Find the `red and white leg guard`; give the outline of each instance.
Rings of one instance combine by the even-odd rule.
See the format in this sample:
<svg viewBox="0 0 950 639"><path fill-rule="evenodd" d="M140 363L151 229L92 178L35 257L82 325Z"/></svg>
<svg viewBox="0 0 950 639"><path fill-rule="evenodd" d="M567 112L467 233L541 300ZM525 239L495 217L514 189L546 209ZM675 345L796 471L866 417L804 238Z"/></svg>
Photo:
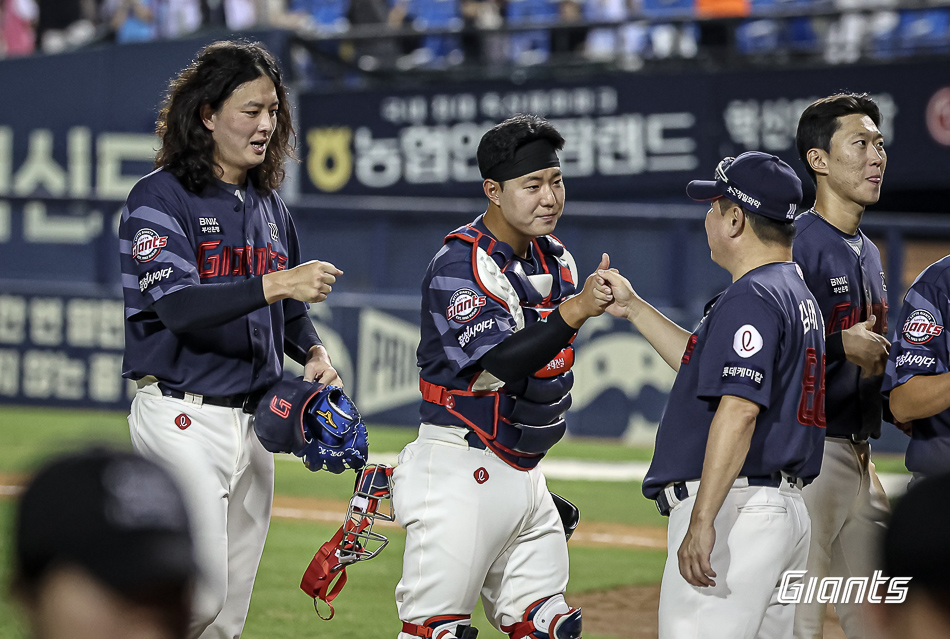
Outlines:
<svg viewBox="0 0 950 639"><path fill-rule="evenodd" d="M427 619L422 625L403 622L403 627L398 639L407 639L413 637L421 637L425 639L476 639L477 630L469 625L470 617L466 615L441 615Z"/></svg>
<svg viewBox="0 0 950 639"><path fill-rule="evenodd" d="M582 635L581 609L569 607L561 593L535 602L529 606L523 617L523 621L510 625L503 625L501 630L509 635L510 639L580 639Z"/></svg>

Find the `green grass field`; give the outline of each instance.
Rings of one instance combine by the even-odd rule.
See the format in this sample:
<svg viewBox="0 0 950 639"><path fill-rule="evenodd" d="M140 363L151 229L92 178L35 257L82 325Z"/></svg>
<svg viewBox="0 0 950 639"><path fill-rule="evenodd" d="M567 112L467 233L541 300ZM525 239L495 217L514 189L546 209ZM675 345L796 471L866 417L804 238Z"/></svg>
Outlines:
<svg viewBox="0 0 950 639"><path fill-rule="evenodd" d="M404 535L400 529L386 528L391 545L376 559L355 565L348 571L349 581L336 603L336 616L329 622L321 621L314 612L310 598L298 589L300 579L312 556L339 526L274 518L263 556L244 635L248 639L287 639L313 636L360 639L394 639L400 628L392 595L400 574ZM28 475L50 455L94 443L130 448L126 414L106 412L0 408L0 474ZM629 585L658 583L662 572L666 551L606 547L594 548L570 544L571 574L568 595ZM548 480L549 488L571 499L582 511L582 523L599 522L665 528L666 520L658 514L652 502L642 497L638 482L574 481ZM311 474L299 462L279 461L276 465L276 494L285 496L348 499L352 494L352 475ZM13 500L0 500L0 639L27 639L5 592L9 578ZM550 458L602 461L649 461L652 450L624 446L616 442L567 440L555 446ZM415 437L415 429L376 426L370 423L370 448L375 453L395 453ZM501 639L506 636L490 627L479 607L473 619L481 639ZM880 472L903 472L902 458L875 458ZM586 639L607 639L586 632Z"/></svg>

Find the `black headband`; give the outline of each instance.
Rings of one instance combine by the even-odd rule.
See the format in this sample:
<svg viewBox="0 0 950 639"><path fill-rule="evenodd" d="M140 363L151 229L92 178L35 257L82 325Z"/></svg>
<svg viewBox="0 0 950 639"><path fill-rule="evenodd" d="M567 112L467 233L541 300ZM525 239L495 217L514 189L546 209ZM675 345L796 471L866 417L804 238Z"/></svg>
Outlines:
<svg viewBox="0 0 950 639"><path fill-rule="evenodd" d="M512 158L491 167L483 173L483 178L490 179L500 182L520 177L543 169L560 166L555 145L547 139L537 139L518 148Z"/></svg>

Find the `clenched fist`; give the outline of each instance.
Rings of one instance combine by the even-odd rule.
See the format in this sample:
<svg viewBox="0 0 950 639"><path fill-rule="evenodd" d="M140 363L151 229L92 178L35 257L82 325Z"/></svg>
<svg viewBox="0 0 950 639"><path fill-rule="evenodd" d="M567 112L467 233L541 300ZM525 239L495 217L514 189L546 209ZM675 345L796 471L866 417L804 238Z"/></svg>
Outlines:
<svg viewBox="0 0 950 639"><path fill-rule="evenodd" d="M330 263L317 260L312 260L289 270L272 272L263 277L264 292L266 300L269 304L282 299L290 298L298 301L315 303L324 301L332 290L332 285L343 272Z"/></svg>

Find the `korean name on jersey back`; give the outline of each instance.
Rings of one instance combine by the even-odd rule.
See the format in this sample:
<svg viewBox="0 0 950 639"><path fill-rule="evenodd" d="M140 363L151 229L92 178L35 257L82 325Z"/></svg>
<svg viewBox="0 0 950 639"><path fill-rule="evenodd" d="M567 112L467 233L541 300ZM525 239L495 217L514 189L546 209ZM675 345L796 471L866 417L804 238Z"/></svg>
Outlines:
<svg viewBox="0 0 950 639"><path fill-rule="evenodd" d="M166 267L166 268L148 272L140 277L138 281L140 290L143 294L151 285L161 280L169 278L173 271L172 267Z"/></svg>
<svg viewBox="0 0 950 639"><path fill-rule="evenodd" d="M917 309L912 312L905 322L902 329L902 335L905 341L912 344L923 344L940 335L943 331L943 326L937 323L933 315L927 311L922 309Z"/></svg>
<svg viewBox="0 0 950 639"><path fill-rule="evenodd" d="M147 262L153 260L167 244L168 236L161 236L155 231L149 228L142 228L135 235L132 242L132 257L137 261L141 263Z"/></svg>

